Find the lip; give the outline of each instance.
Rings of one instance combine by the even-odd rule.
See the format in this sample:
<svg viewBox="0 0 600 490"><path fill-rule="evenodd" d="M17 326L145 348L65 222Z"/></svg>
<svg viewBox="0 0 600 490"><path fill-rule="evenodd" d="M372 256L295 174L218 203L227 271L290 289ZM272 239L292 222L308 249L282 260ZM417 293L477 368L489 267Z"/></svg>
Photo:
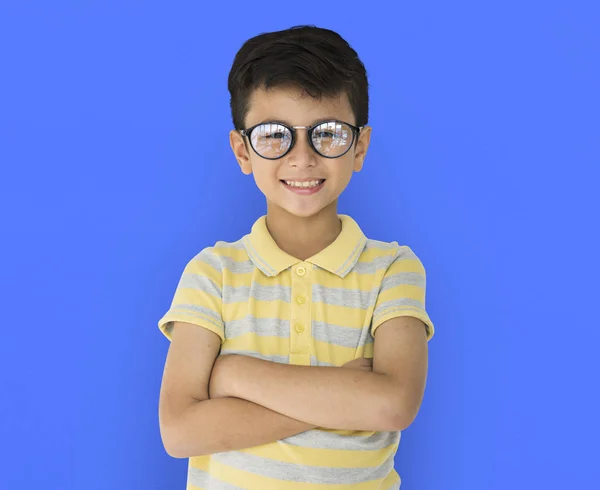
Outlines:
<svg viewBox="0 0 600 490"><path fill-rule="evenodd" d="M310 177L306 178L297 178L281 179L279 180L288 181L303 182L317 180L325 180L324 178L314 177Z"/></svg>
<svg viewBox="0 0 600 490"><path fill-rule="evenodd" d="M309 188L300 188L288 186L282 179L281 183L286 189L296 194L303 195L311 195L321 190L324 186L326 179L320 179L312 178L308 179L285 179L290 180L301 182L316 180L324 180L321 184L315 187Z"/></svg>

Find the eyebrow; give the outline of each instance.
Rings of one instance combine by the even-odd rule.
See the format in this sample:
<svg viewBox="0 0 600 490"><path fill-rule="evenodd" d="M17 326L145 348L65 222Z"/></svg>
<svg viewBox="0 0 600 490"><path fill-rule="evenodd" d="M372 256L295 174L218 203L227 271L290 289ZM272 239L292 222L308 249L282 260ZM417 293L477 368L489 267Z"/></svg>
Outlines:
<svg viewBox="0 0 600 490"><path fill-rule="evenodd" d="M257 124L261 124L269 122L281 123L285 124L289 126L293 126L293 124L283 119L273 118L265 118ZM329 117L324 117L318 118L312 121L309 125L310 126L320 122L337 121L342 120L338 117L333 116Z"/></svg>

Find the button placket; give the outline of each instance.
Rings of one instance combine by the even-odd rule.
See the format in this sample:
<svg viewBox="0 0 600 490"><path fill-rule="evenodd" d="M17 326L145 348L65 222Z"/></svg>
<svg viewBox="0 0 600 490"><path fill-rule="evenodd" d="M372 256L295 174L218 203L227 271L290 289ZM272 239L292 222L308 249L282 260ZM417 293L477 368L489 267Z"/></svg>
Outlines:
<svg viewBox="0 0 600 490"><path fill-rule="evenodd" d="M290 363L298 365L310 365L311 318L311 276L308 264L302 263L293 267L291 295L290 342Z"/></svg>

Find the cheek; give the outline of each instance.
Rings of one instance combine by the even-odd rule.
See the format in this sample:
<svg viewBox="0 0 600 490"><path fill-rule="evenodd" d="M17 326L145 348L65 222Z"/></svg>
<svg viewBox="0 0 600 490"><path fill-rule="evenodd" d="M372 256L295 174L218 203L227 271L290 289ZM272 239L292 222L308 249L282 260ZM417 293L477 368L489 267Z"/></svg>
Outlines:
<svg viewBox="0 0 600 490"><path fill-rule="evenodd" d="M338 162L342 165L339 165L330 169L330 178L334 181L339 185L344 185L348 184L352 176L353 172L353 161L348 160L343 162Z"/></svg>
<svg viewBox="0 0 600 490"><path fill-rule="evenodd" d="M261 190L268 189L272 188L278 184L279 182L277 175L276 169L271 167L267 165L260 165L265 162L258 162L258 165L256 164L253 165L253 171L254 179L256 184Z"/></svg>

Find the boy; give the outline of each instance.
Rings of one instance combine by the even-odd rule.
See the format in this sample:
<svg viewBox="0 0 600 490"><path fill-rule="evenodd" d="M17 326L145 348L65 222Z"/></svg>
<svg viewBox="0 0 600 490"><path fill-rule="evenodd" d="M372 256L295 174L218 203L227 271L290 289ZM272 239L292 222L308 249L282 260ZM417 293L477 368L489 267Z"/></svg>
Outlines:
<svg viewBox="0 0 600 490"><path fill-rule="evenodd" d="M160 430L166 451L174 458L188 458L188 489L304 489L317 488L390 490L400 488L401 480L393 465L401 431L411 424L418 412L424 392L427 372L427 345L435 329L425 310L425 269L410 247L368 239L351 217L337 214L337 201L355 171L361 170L370 141L371 127L366 126L368 115L368 86L365 68L354 50L335 32L310 26L298 26L282 31L262 34L247 41L237 54L228 79L234 128L230 134L230 145L243 173L251 174L267 200L267 213L255 222L249 233L234 243L219 241L199 252L185 267L170 308L158 325L171 342L165 365L159 403Z"/></svg>

